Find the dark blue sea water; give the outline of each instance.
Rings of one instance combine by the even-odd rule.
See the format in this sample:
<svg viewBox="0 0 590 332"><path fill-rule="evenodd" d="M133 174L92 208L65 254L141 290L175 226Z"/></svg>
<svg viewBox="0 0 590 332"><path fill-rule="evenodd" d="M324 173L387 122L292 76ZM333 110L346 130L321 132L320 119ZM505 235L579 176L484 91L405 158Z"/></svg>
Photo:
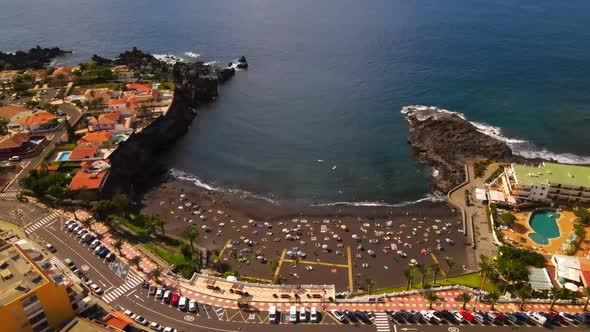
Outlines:
<svg viewBox="0 0 590 332"><path fill-rule="evenodd" d="M406 142L407 128L399 110L406 104L434 105L465 114L468 119L501 128L503 136L520 139L519 152L543 151L559 154L563 160L589 155L590 123L590 2L583 0L559 1L550 0L442 1L355 0L293 1L255 0L96 1L84 0L72 1L1 0L0 5L0 47L7 51L35 46L59 46L76 52L68 59L59 60L73 63L96 53L110 57L135 45L154 54L171 53L182 56L188 51L201 54L202 60L230 60L245 54L252 66L222 87L220 100L205 108L187 136L165 157L173 168L184 170L215 186L241 189L283 198L325 202L342 201L380 201L395 202L418 199L430 191L430 171L413 160Z"/></svg>

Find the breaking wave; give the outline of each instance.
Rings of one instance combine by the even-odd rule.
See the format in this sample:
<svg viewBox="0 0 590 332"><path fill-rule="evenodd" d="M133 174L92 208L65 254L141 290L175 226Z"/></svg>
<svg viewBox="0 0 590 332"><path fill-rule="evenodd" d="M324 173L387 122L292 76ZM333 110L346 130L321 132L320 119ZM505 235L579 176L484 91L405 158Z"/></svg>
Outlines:
<svg viewBox="0 0 590 332"><path fill-rule="evenodd" d="M411 205L423 202L443 202L446 198L444 194L436 192L438 193L428 194L424 197L414 201L406 201L398 203L371 202L339 202L327 203L315 204L311 206L340 206L344 205L347 206L370 207L402 207Z"/></svg>
<svg viewBox="0 0 590 332"><path fill-rule="evenodd" d="M171 65L174 65L175 63L184 61L184 59L173 54L152 54L155 58L161 61Z"/></svg>
<svg viewBox="0 0 590 332"><path fill-rule="evenodd" d="M420 122L432 117L437 118L437 114L453 114L470 123L476 127L479 132L506 143L511 149L513 153L528 158L533 158L550 159L555 160L561 163L574 164L590 164L590 156L581 156L569 153L555 153L544 149L540 149L532 143L526 140L507 137L503 135L501 128L489 125L484 123L467 120L464 114L436 107L430 106L413 105L403 107L400 113L405 114L415 111L412 115L416 117Z"/></svg>

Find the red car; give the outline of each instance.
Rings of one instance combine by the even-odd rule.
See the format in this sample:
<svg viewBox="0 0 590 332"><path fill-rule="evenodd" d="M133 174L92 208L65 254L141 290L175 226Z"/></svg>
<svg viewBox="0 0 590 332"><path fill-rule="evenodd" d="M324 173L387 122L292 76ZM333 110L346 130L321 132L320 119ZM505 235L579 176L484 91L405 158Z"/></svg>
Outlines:
<svg viewBox="0 0 590 332"><path fill-rule="evenodd" d="M470 312L463 310L462 310L459 312L462 317L467 321L471 323L474 319L474 317Z"/></svg>
<svg viewBox="0 0 590 332"><path fill-rule="evenodd" d="M494 313L496 316L496 320L504 324L508 323L508 317L503 314L499 312L494 312Z"/></svg>
<svg viewBox="0 0 590 332"><path fill-rule="evenodd" d="M174 307L178 306L179 299L180 297L178 293L174 293L172 297L172 298L171 302Z"/></svg>

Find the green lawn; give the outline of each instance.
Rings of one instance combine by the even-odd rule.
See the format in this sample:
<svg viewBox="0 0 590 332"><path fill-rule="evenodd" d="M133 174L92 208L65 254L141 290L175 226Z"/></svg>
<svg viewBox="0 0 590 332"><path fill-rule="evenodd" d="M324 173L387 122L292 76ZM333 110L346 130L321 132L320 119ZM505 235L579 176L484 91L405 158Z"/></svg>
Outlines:
<svg viewBox="0 0 590 332"><path fill-rule="evenodd" d="M460 285L477 289L481 286L482 278L478 272L474 272L476 273L472 273L453 277L449 277L445 282L444 278L437 279L437 285L432 285L431 280L426 279L426 283L432 287L452 285ZM406 291L407 286L402 286L400 287L390 288L375 290L370 294L374 295ZM499 292L499 286L487 280L484 289L489 292L494 291ZM423 289L422 285L418 282L412 285L412 290L418 290ZM359 294L362 295L367 295L365 294Z"/></svg>
<svg viewBox="0 0 590 332"><path fill-rule="evenodd" d="M144 243L143 246L170 264L179 265L187 263L186 259L182 253L175 254L164 249L158 246L156 246L150 243Z"/></svg>

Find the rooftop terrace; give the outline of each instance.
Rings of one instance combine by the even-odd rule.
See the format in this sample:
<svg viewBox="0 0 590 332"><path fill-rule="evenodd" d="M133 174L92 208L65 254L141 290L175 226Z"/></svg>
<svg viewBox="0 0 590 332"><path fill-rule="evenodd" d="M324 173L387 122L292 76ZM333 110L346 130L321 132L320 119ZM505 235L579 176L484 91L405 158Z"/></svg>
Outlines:
<svg viewBox="0 0 590 332"><path fill-rule="evenodd" d="M577 187L581 186L590 188L590 167L545 162L539 166L531 166L516 164L512 164L516 178L519 184L529 185L546 183L557 183L570 186Z"/></svg>
<svg viewBox="0 0 590 332"><path fill-rule="evenodd" d="M6 245L0 249L0 306L3 306L29 293L33 290L49 282L45 277L29 259L25 254L18 249L16 245Z"/></svg>

